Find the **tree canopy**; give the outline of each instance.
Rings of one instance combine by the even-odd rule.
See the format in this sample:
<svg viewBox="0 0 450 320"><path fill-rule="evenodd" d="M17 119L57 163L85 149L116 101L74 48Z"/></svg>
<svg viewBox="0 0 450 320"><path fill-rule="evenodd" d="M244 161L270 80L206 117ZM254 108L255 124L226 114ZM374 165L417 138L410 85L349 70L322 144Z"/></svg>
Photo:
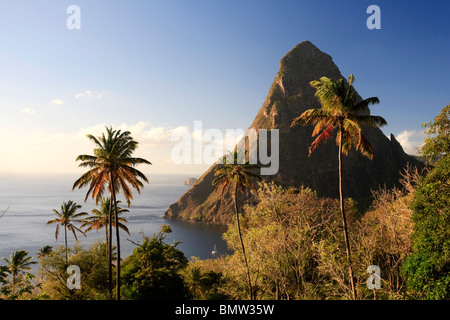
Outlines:
<svg viewBox="0 0 450 320"><path fill-rule="evenodd" d="M418 149L423 157L430 161L432 161L441 156L449 153L450 149L450 105L447 105L442 109L440 114L434 118L434 120L427 123L422 124L422 127L429 128L426 132L428 136L425 140L423 145Z"/></svg>
<svg viewBox="0 0 450 320"><path fill-rule="evenodd" d="M412 236L413 244L413 253L408 257L403 269L404 273L407 277L409 287L420 292L420 295L428 299L450 299L450 200L448 196L450 193L450 155L447 155L440 160L435 168L431 171L420 181L412 204L412 208L414 212L412 218L415 224L414 232Z"/></svg>
<svg viewBox="0 0 450 320"><path fill-rule="evenodd" d="M123 262L122 276L123 280L123 293L127 299L145 300L150 299L155 299L159 300L168 299L183 299L187 293L183 280L178 272L182 269L187 266L188 261L182 252L176 248L177 243L170 245L163 242L167 233L171 232L169 225L163 225L160 231L151 238L144 236L143 242L134 249L132 254Z"/></svg>

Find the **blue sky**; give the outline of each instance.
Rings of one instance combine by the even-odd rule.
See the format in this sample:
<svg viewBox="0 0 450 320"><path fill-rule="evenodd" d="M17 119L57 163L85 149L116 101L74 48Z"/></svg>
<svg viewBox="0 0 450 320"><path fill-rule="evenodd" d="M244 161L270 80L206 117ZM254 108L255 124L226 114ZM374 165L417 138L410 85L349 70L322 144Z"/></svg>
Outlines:
<svg viewBox="0 0 450 320"><path fill-rule="evenodd" d="M385 117L389 125L382 130L388 135L393 132L408 152L424 139L420 124L431 120L450 100L449 93L450 5L449 1L366 1L362 0L338 1L180 1L109 1L105 0L85 1L24 0L3 2L0 12L0 29L3 35L0 44L0 101L2 113L0 133L5 141L0 166L2 172L72 172L76 170L75 157L81 153L91 153L84 134L101 132L104 124L131 130L141 145L140 154L153 162L150 173L185 172L201 172L209 166L174 167L170 162L170 134L177 128L186 127L193 131L194 120L203 121L203 128L231 129L248 127L262 104L279 66L280 59L300 41L309 40L321 50L331 55L345 77L352 73L356 76L355 86L362 97L378 96L382 104L372 107L372 113ZM370 30L366 27L367 7L373 3L381 8L381 30ZM77 4L81 11L81 30L69 30L66 26L67 6Z"/></svg>

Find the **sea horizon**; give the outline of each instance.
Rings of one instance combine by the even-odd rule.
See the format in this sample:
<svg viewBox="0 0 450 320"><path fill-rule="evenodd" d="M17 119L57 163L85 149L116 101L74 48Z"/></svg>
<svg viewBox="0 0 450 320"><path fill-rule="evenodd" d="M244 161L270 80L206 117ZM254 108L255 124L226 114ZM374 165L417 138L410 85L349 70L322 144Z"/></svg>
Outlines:
<svg viewBox="0 0 450 320"><path fill-rule="evenodd" d="M64 233L62 228L57 241L55 237L56 224L46 225L47 221L54 219L55 215L52 209L59 210L63 201L72 200L83 207L78 212L88 212L97 207L91 198L85 199L87 188L79 190L72 190L73 181L78 177L76 173L54 174L37 174L0 173L0 214L7 210L0 219L0 257L8 258L12 251L27 250L30 256L35 260L38 249L48 245L54 248L64 244ZM127 226L131 235L121 230L121 251L123 259L130 255L136 246L134 243L142 243L143 236L151 237L159 231L161 225L166 224L171 227L173 233L167 234L164 242L169 244L180 242L177 248L184 252L186 258L196 257L201 259L214 258L220 255L229 253L225 242L222 238L222 234L226 230L226 226L220 226L168 219L163 217L164 213L190 186L184 184L185 179L196 176L190 174L171 173L173 174L155 174L147 175L150 183L145 185L140 194L136 191L133 192L133 199L129 208L120 193L117 198L122 201L119 206L130 210L122 215L128 222ZM86 237L79 233L77 235L79 243L86 249L96 240L105 241L105 230L87 232ZM68 244L71 248L76 242L72 233L68 233ZM219 253L215 256L211 253L215 244Z"/></svg>

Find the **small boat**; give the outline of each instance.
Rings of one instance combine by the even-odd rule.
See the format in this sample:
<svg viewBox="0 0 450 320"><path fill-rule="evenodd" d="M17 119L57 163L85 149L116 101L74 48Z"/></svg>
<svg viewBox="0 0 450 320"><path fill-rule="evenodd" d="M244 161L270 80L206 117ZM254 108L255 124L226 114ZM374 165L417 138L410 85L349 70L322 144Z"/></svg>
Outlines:
<svg viewBox="0 0 450 320"><path fill-rule="evenodd" d="M214 243L214 249L211 253L214 255L215 254L217 254L216 246Z"/></svg>

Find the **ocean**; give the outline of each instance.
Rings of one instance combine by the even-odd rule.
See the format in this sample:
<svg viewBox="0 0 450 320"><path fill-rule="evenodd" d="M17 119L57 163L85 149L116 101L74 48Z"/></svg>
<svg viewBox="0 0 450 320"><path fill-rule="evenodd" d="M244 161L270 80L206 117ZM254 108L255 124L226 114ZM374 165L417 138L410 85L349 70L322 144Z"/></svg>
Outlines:
<svg viewBox="0 0 450 320"><path fill-rule="evenodd" d="M47 221L54 219L56 216L52 209L60 210L63 201L71 200L83 206L78 212L88 212L97 207L92 199L84 200L88 188L71 191L73 183L78 177L77 175L48 175L44 176L34 175L2 175L0 179L0 215L8 208L0 219L0 257L9 258L12 251L21 250L27 250L35 262L38 249L47 245L55 248L60 245L64 245L64 232L62 228L57 241L55 238L56 224L46 225ZM163 215L170 205L176 201L190 187L183 184L188 175L148 175L149 181L141 191L141 195L133 191L134 198L129 209L123 198L119 195L117 199L122 201L120 206L130 211L120 215L128 221L129 236L125 231L120 230L121 252L122 258L128 257L136 246L133 242L141 243L144 235L150 237L159 231L162 224L169 224L173 232L166 236L164 242L170 244L176 241L182 242L176 247L182 251L188 259L195 257L202 259L214 258L221 255L230 253L225 242L222 238L222 234L226 231L226 227L165 219ZM94 230L86 233L86 237L77 232L78 241L85 249L95 240L105 241L105 230L101 229L98 233ZM72 233L68 233L68 245L72 246L76 243ZM218 253L213 255L214 244Z"/></svg>

